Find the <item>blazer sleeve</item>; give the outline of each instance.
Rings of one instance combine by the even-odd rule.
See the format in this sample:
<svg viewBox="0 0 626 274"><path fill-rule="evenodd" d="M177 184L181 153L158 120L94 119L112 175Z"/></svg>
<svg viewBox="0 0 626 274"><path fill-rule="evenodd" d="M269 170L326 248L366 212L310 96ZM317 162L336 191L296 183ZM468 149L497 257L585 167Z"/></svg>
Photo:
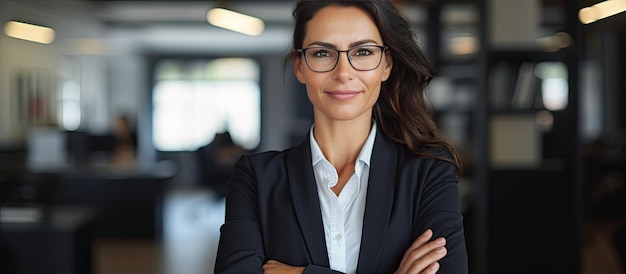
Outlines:
<svg viewBox="0 0 626 274"><path fill-rule="evenodd" d="M445 237L446 241L447 255L440 262L441 267L437 273L440 274L452 273L456 274L461 273L468 273L468 266L463 224L463 217L460 208L460 197L458 187L458 179L454 172L455 170L454 166L447 162L439 161L429 171L422 191L419 208L419 215L416 219L418 223L418 231L414 238L429 228L433 230L433 239L440 237Z"/></svg>
<svg viewBox="0 0 626 274"><path fill-rule="evenodd" d="M259 207L259 196L257 184L257 176L259 176L250 160L249 156L242 156L235 165L235 171L229 183L226 199L226 209L225 222L220 229L220 236L215 266L214 273L263 273L262 265L269 259L274 259L265 254L263 238L263 227ZM342 273L332 270L328 267L310 264L305 267L304 273Z"/></svg>
<svg viewBox="0 0 626 274"><path fill-rule="evenodd" d="M235 166L235 171L228 186L226 201L225 223L220 227L220 236L214 272L217 273L263 273L262 266L266 260L264 252L261 228L259 220L258 200L256 182L253 171L247 158L244 156L239 159Z"/></svg>

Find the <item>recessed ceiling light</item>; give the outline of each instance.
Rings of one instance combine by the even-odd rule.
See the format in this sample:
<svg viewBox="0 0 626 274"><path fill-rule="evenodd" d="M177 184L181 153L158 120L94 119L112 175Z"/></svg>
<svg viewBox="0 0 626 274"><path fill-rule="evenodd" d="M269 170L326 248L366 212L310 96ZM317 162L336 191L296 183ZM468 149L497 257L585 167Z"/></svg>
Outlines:
<svg viewBox="0 0 626 274"><path fill-rule="evenodd" d="M54 41L55 37L55 31L51 28L20 22L14 21L10 21L5 24L4 31L7 36L19 39L40 43L45 44L49 44Z"/></svg>
<svg viewBox="0 0 626 274"><path fill-rule="evenodd" d="M248 35L255 36L261 34L264 30L264 23L261 19L225 9L221 8L213 8L207 12L207 21L211 24L215 26L246 34Z"/></svg>

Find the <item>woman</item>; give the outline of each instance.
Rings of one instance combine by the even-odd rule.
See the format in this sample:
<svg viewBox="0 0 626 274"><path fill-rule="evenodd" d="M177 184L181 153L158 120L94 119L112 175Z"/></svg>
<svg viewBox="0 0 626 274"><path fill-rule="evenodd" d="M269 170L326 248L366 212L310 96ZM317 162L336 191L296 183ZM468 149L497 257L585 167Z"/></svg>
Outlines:
<svg viewBox="0 0 626 274"><path fill-rule="evenodd" d="M243 157L236 163L236 170L230 182L226 200L226 221L222 227L215 269L216 273L393 273L467 273L467 264L456 172L461 166L453 148L442 139L428 113L424 98L424 88L433 75L431 68L415 42L407 21L389 1L337 1L299 1L294 11L295 25L292 50L287 60L291 60L298 80L306 85L307 93L314 108L314 122L309 135L301 145L281 152L269 152Z"/></svg>

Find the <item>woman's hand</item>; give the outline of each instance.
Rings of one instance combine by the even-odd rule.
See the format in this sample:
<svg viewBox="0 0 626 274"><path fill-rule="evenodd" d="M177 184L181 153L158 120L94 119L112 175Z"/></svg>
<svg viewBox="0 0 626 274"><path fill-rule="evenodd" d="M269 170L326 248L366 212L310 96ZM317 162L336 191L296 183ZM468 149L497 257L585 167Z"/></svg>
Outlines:
<svg viewBox="0 0 626 274"><path fill-rule="evenodd" d="M406 250L399 266L395 274L415 273L420 274L433 274L437 272L440 267L438 261L446 255L447 251L445 247L446 242L444 237L431 241L430 240L433 234L432 230L428 229L414 241L410 247Z"/></svg>
<svg viewBox="0 0 626 274"><path fill-rule="evenodd" d="M303 267L296 267L284 264L278 261L274 260L268 260L263 266L264 273L267 274L293 274L299 274L303 273L303 272L305 268Z"/></svg>

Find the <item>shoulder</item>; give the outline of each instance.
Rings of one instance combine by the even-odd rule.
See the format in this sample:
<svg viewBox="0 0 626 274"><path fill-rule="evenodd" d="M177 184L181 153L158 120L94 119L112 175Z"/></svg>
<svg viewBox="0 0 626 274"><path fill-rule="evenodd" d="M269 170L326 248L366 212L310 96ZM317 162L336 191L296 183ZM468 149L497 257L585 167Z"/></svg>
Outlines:
<svg viewBox="0 0 626 274"><path fill-rule="evenodd" d="M307 162L306 159L309 158L308 162L310 162L310 151L307 146L300 145L298 146L279 151L275 150L244 155L237 161L236 166L237 167L245 166L256 171L256 173L260 173L285 169L292 162Z"/></svg>
<svg viewBox="0 0 626 274"><path fill-rule="evenodd" d="M453 160L453 156L446 148L432 146L424 147L417 153L415 153L409 149L407 145L389 140L387 140L388 144L395 148L391 150L396 151L397 168L402 172L425 174L432 174L432 172L443 172L453 174L455 174L456 167L452 164Z"/></svg>
<svg viewBox="0 0 626 274"><path fill-rule="evenodd" d="M400 165L421 166L425 166L431 168L443 165L446 166L448 165L453 166L452 164L444 159L448 159L452 160L451 154L446 150L442 148L433 148L431 147L423 149L421 154L416 154L404 145L398 144L402 148L399 149L398 162Z"/></svg>
<svg viewBox="0 0 626 274"><path fill-rule="evenodd" d="M442 147L432 146L423 146L418 153L413 152L407 145L392 140L382 133L379 136L381 148L384 150L388 150L395 151L398 157L399 163L407 162L414 163L448 163L444 159L454 160L452 154L446 149Z"/></svg>
<svg viewBox="0 0 626 274"><path fill-rule="evenodd" d="M430 156L445 158L449 160L453 160L454 159L450 151L442 147L428 146L429 147L424 147L422 148L422 152L426 155L432 155ZM437 161L440 161L445 162L447 161L437 159Z"/></svg>
<svg viewBox="0 0 626 274"><path fill-rule="evenodd" d="M256 169L262 169L268 166L286 162L287 156L292 149L287 149L282 151L268 151L256 153L242 155L238 161L237 160L237 165L241 165L244 164L248 166L252 167Z"/></svg>

